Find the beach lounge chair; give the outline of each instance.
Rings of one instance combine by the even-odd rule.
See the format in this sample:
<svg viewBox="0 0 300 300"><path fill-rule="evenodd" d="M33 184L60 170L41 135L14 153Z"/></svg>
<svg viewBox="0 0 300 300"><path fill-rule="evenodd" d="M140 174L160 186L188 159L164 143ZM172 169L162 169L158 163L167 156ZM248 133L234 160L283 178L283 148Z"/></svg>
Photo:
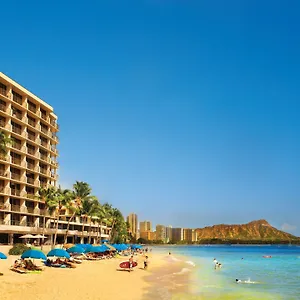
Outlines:
<svg viewBox="0 0 300 300"><path fill-rule="evenodd" d="M25 274L28 272L25 270L20 268L12 267L11 266L10 270L21 274Z"/></svg>

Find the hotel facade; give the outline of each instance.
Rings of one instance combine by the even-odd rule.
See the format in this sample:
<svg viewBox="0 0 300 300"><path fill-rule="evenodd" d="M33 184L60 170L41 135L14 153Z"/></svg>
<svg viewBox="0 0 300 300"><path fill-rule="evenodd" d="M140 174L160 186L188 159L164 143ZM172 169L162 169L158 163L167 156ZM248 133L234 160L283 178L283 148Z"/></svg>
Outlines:
<svg viewBox="0 0 300 300"><path fill-rule="evenodd" d="M57 145L59 140L57 134L59 130L57 119L52 107L8 77L0 72L0 131L4 132L13 142L7 146L7 155L0 157L0 244L12 244L22 241L18 238L25 234L43 234L44 216L46 219L45 234L50 240L55 232L55 216L48 213L43 202L37 198L39 187L57 186L58 174L57 175L58 165L57 159L58 155ZM89 235L93 243L99 236L97 220L83 220L79 215L70 225L68 236L68 242L87 242ZM58 229L58 242L62 242L65 234L70 214L67 210L62 210L60 217ZM109 228L102 226L101 231L101 237L106 239L109 235Z"/></svg>

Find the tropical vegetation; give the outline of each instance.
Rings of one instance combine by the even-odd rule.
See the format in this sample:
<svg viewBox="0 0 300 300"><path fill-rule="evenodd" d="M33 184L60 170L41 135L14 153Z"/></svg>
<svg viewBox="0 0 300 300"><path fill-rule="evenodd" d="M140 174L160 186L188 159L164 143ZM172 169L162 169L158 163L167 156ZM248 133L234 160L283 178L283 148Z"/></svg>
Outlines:
<svg viewBox="0 0 300 300"><path fill-rule="evenodd" d="M21 255L26 251L30 249L30 248L23 244L18 243L14 245L13 246L9 251L9 255Z"/></svg>
<svg viewBox="0 0 300 300"><path fill-rule="evenodd" d="M80 235L88 238L88 242L91 243L92 233L90 225L87 236L84 231L85 226L93 224L97 226L97 242L99 243L102 238L102 229L104 225L111 228L109 236L110 243L123 243L128 241L128 227L120 210L107 203L101 204L96 196L92 195L92 190L89 184L85 182L76 181L71 190L67 189L57 188L52 187L46 188L40 188L38 192L38 199L45 204L43 215L43 234L44 236L47 226L47 217L54 219L54 237L51 241L51 246L54 247L57 240L59 226L59 222L63 217L67 217L67 226L64 237L64 243L66 245L71 223L76 217L80 217L82 223Z"/></svg>
<svg viewBox="0 0 300 300"><path fill-rule="evenodd" d="M12 143L12 141L10 137L8 137L6 133L2 131L0 131L0 157L4 157L6 156L8 149L7 151L7 146Z"/></svg>

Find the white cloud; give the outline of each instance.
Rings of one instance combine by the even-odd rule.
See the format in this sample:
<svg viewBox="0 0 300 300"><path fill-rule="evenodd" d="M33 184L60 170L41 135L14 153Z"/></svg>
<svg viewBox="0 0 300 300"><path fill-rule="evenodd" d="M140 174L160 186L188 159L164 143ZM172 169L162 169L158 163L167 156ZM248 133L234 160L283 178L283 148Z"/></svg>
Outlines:
<svg viewBox="0 0 300 300"><path fill-rule="evenodd" d="M286 223L284 223L283 225L282 223L281 230L286 231L293 231L297 229L297 227L293 225Z"/></svg>

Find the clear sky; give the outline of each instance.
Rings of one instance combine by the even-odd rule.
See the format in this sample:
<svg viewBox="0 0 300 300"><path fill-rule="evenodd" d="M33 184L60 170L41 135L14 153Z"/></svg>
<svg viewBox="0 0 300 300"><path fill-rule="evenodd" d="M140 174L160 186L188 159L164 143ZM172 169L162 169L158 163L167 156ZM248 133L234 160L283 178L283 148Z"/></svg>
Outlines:
<svg viewBox="0 0 300 300"><path fill-rule="evenodd" d="M65 187L70 187L77 180L89 182L101 202L107 201L120 208L123 213L136 212L140 220L149 219L154 223L187 227L199 227L220 223L241 223L264 218L275 226L300 236L300 36L299 1L212 1L164 0L112 1L6 1L1 4L1 70L53 106L59 118L60 183Z"/></svg>

